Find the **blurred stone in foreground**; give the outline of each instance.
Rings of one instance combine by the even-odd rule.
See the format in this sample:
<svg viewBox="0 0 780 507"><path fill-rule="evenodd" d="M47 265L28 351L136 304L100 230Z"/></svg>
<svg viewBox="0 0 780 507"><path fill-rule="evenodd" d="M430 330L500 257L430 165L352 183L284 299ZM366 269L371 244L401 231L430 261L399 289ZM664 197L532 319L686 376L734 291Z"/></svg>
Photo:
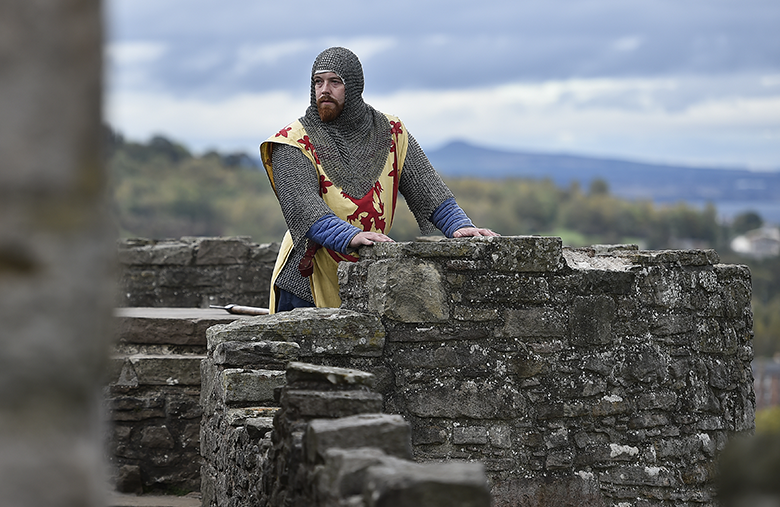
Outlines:
<svg viewBox="0 0 780 507"><path fill-rule="evenodd" d="M102 54L101 13L99 0L0 2L0 155L0 407L0 504L11 507L86 506L102 505L103 477L99 392L107 354L112 299L110 266L113 246L108 234L104 192L105 178L100 149Z"/></svg>

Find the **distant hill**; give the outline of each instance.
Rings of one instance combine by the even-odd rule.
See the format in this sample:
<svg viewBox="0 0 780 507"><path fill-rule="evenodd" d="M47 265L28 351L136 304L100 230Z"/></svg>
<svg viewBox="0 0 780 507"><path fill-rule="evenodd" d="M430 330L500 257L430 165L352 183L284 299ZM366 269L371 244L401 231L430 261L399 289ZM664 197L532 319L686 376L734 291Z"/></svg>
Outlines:
<svg viewBox="0 0 780 507"><path fill-rule="evenodd" d="M484 148L458 141L448 144L437 150L426 152L429 158L441 175L453 177L502 178L512 177L517 178L552 179L557 185L566 186L577 180L585 190L592 180L600 178L608 182L611 194L630 199L647 199L657 202L677 201L722 203L738 202L768 203L780 207L780 172L759 172L741 169L720 169L654 164L579 156L524 152L515 152Z"/></svg>

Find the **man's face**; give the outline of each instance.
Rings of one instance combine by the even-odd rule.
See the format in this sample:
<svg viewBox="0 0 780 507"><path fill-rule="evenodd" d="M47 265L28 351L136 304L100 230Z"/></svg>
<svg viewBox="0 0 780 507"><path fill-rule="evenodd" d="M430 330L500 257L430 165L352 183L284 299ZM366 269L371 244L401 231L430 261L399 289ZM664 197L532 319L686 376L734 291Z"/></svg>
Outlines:
<svg viewBox="0 0 780 507"><path fill-rule="evenodd" d="M315 94L319 116L323 122L329 122L335 120L344 108L345 100L345 86L342 80L336 73L330 72L314 75L314 80Z"/></svg>

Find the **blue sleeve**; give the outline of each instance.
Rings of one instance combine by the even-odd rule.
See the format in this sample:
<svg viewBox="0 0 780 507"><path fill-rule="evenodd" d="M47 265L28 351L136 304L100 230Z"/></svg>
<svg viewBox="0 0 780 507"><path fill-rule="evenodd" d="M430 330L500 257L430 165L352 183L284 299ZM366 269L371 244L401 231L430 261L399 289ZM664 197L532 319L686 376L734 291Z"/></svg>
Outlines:
<svg viewBox="0 0 780 507"><path fill-rule="evenodd" d="M305 234L306 237L327 248L340 253L347 253L350 241L362 230L339 218L334 214L330 213L320 218L313 224Z"/></svg>
<svg viewBox="0 0 780 507"><path fill-rule="evenodd" d="M461 208L459 207L454 198L449 198L440 204L434 211L429 220L439 229L443 232L446 237L452 238L454 232L463 227L474 227L473 223Z"/></svg>

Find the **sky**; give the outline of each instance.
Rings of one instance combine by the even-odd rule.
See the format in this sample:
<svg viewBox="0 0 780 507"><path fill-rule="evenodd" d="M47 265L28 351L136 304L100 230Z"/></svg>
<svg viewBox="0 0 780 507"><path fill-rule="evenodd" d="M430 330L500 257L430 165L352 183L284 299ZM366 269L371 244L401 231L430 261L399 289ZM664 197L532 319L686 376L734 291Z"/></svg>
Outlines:
<svg viewBox="0 0 780 507"><path fill-rule="evenodd" d="M311 65L319 52L330 46L345 46L356 53L364 66L366 103L400 118L425 150L433 150L455 139L504 150L571 154L701 166L780 170L780 2L776 0L480 0L311 1L279 2L252 0L106 0L105 120L127 139L144 142L154 135L165 135L199 154L210 149L256 155L259 143L303 114L308 104Z"/></svg>

